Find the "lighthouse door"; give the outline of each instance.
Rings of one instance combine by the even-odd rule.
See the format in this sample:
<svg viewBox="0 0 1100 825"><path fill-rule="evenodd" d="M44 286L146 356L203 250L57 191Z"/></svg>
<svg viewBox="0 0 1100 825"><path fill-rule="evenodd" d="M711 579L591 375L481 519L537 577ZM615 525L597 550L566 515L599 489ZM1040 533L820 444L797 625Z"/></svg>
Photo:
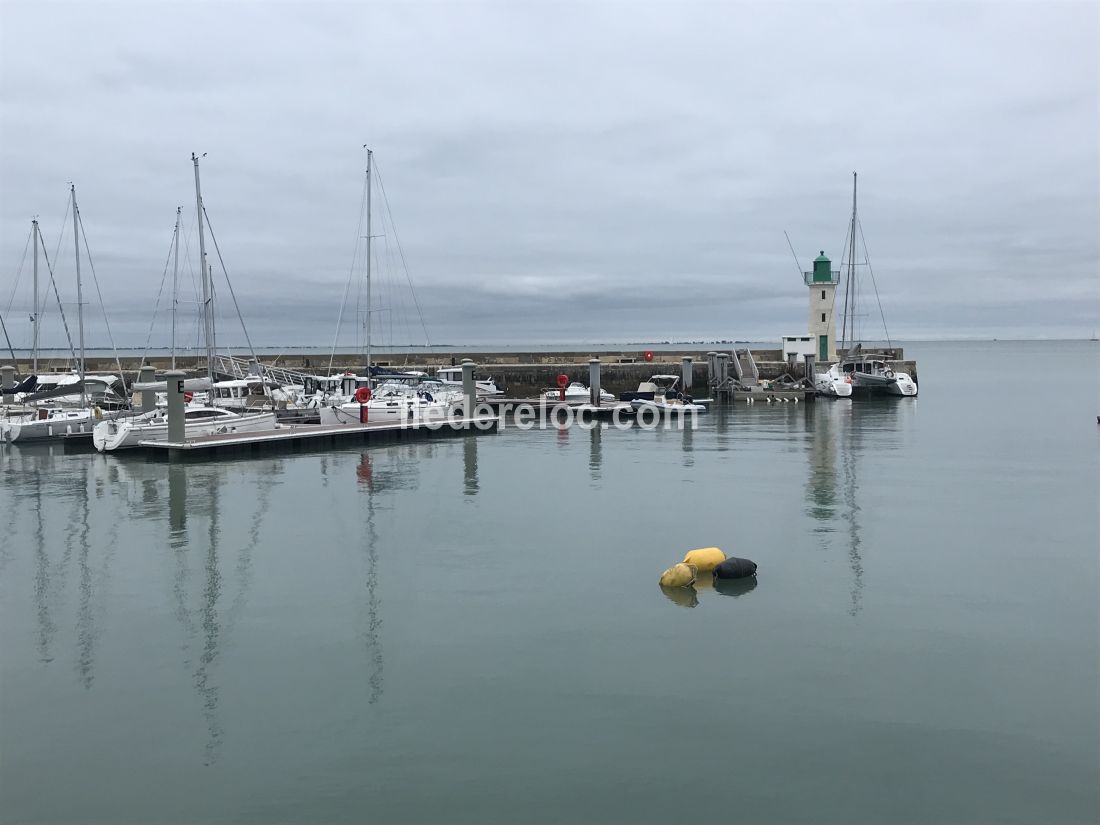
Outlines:
<svg viewBox="0 0 1100 825"><path fill-rule="evenodd" d="M828 335L818 335L818 360L822 362L828 361Z"/></svg>

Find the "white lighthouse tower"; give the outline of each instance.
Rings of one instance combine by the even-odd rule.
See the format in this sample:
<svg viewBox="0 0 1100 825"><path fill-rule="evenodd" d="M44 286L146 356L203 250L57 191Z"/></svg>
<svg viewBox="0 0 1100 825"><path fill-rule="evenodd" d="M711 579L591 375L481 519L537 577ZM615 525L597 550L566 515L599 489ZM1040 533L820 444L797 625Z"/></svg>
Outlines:
<svg viewBox="0 0 1100 825"><path fill-rule="evenodd" d="M813 263L813 271L804 272L805 282L809 289L809 316L808 330L815 343L816 358L820 362L833 361L837 359L834 308L836 287L839 280L839 271L831 269L830 259L822 251Z"/></svg>

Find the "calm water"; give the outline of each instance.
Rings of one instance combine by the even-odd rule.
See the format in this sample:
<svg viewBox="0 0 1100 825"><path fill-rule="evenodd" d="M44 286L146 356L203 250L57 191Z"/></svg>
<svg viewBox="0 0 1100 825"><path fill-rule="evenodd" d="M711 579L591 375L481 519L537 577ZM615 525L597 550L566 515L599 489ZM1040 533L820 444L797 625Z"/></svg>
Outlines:
<svg viewBox="0 0 1100 825"><path fill-rule="evenodd" d="M1100 346L1084 343L912 345L923 378L919 400L714 411L695 432L532 431L174 467L143 460L4 448L0 509L0 815L5 823L637 823L641 822L926 823L1096 823L1100 818L1098 495L1100 488ZM713 544L759 562L757 586L665 596L656 578L688 548Z"/></svg>

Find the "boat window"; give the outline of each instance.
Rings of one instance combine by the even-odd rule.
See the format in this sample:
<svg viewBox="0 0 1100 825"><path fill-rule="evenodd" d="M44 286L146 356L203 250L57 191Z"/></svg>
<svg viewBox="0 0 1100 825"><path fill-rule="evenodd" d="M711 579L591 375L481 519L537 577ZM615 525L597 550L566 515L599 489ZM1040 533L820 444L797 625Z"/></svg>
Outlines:
<svg viewBox="0 0 1100 825"><path fill-rule="evenodd" d="M189 410L185 412L185 419L202 419L215 417L219 415L219 411L211 409L198 409L194 410Z"/></svg>

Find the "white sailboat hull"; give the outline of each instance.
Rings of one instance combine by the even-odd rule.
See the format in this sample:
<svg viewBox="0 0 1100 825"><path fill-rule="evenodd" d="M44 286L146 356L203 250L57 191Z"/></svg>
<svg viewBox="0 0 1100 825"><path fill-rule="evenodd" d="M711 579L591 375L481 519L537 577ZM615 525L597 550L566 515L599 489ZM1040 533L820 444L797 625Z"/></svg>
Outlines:
<svg viewBox="0 0 1100 825"><path fill-rule="evenodd" d="M138 447L142 441L167 441L169 429L167 421L143 422L139 420L101 421L92 432L93 445L101 452ZM189 439L218 433L239 432L254 432L274 429L277 422L273 413L267 412L184 423L185 437Z"/></svg>
<svg viewBox="0 0 1100 825"><path fill-rule="evenodd" d="M90 436L94 427L99 422L92 410L74 410L56 414L44 419L33 418L6 422L0 431L5 441L12 443L55 440L70 436Z"/></svg>
<svg viewBox="0 0 1100 825"><path fill-rule="evenodd" d="M455 404L446 401L418 399L401 399L396 401L372 401L365 405L367 414L367 423L437 420L441 421L453 414ZM325 406L320 409L320 423L324 426L356 425L361 423L362 404L355 402Z"/></svg>

